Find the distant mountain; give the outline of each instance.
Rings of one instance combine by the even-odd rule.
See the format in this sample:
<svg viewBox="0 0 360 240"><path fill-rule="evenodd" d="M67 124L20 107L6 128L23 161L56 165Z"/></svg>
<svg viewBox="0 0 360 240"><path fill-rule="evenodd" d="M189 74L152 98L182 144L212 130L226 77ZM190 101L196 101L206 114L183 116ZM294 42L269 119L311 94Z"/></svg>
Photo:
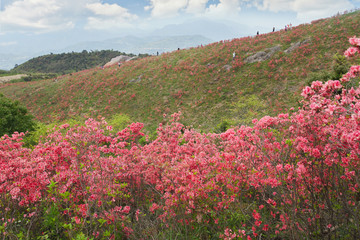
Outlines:
<svg viewBox="0 0 360 240"><path fill-rule="evenodd" d="M62 52L80 51L85 50L94 50L111 49L123 52L137 54L141 53L142 54L154 54L157 52L167 52L175 50L178 48L184 49L185 48L194 47L198 46L202 44L205 45L213 42L213 40L199 35L180 35L176 36L149 36L145 37L127 36L119 38L115 38L102 41L91 41L78 43L67 47Z"/></svg>
<svg viewBox="0 0 360 240"><path fill-rule="evenodd" d="M17 64L20 64L28 60L30 58L27 56L23 56L14 54L0 53L0 69L3 70L8 70L12 68Z"/></svg>
<svg viewBox="0 0 360 240"><path fill-rule="evenodd" d="M225 22L217 22L209 20L189 20L185 22L180 24L174 24L168 25L151 33L152 35L163 36L168 36L191 35L195 35L200 34L205 37L216 41L228 39L231 39L235 37L240 37L247 36L253 33L254 30L244 25L229 21Z"/></svg>

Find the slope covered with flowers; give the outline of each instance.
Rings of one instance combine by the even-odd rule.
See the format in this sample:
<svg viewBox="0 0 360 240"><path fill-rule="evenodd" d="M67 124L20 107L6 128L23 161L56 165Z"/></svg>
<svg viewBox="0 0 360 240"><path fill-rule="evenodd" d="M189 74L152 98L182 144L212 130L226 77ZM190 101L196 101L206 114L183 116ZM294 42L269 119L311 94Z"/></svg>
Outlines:
<svg viewBox="0 0 360 240"><path fill-rule="evenodd" d="M0 141L0 229L5 239L25 238L30 239L60 238L93 239L268 239L355 239L360 235L360 178L360 90L358 82L360 66L354 64L340 81L314 82L302 91L302 106L286 114L280 114L275 117L266 116L258 120L254 119L254 127L243 126L227 130L223 134L200 133L179 123L180 114L174 114L168 125L159 125L156 139L144 146L137 143L142 134L142 123L134 123L114 135L105 121L87 120L85 126L70 128L67 124L57 127L43 140L31 149L22 146L21 133L2 137ZM359 38L350 38L355 48L346 52L349 57L351 51L357 56L360 47Z"/></svg>
<svg viewBox="0 0 360 240"><path fill-rule="evenodd" d="M297 107L301 90L307 83L307 78L322 71L332 71L334 54L342 54L347 48L347 40L358 33L360 26L360 11L354 12L297 26L290 31L281 30L256 36L222 41L190 49L185 49L124 63L121 67L115 66L103 69L97 68L59 77L55 79L33 82L0 85L0 91L10 98L20 100L40 121L62 120L80 116L96 118L99 114L109 119L114 114L125 114L135 121L143 122L146 129L155 130L158 123L163 120L163 115L181 111L184 117L184 123L203 130L214 130L218 124L225 120L235 124L251 124L251 118L267 115L273 116L289 107ZM245 63L246 58L266 49L279 46L279 51L265 61L252 63ZM298 42L303 44L292 51L285 51ZM233 51L237 56L232 60Z"/></svg>

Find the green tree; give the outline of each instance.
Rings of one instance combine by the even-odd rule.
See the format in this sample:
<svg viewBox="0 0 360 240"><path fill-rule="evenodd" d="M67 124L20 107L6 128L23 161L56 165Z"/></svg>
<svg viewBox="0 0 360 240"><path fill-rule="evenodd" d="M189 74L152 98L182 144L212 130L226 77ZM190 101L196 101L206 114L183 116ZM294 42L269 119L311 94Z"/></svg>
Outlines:
<svg viewBox="0 0 360 240"><path fill-rule="evenodd" d="M13 101L5 97L4 95L0 94L0 136L7 134L9 135L15 132L23 132L30 131L34 130L35 124L34 119L33 121L33 116L28 114L28 112L26 108L20 105L19 101Z"/></svg>

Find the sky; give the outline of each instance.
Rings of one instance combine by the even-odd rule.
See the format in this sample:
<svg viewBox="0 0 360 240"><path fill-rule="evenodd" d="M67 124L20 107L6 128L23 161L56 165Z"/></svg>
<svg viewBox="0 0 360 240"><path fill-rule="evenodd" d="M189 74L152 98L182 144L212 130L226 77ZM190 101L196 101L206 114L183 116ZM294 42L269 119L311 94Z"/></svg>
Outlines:
<svg viewBox="0 0 360 240"><path fill-rule="evenodd" d="M146 35L172 24L187 24L190 30L192 21L201 20L238 25L240 30L234 31L233 37L269 30L273 27L280 28L289 23L296 25L310 22L315 19L326 18L345 11L360 8L360 0L0 0L0 58L4 54L37 51L41 48L45 49L65 47L70 41L74 43L87 40L102 40L127 35ZM220 40L222 36L220 31L219 36L213 37L214 41ZM218 30L214 28L214 36ZM199 34L203 34L200 28ZM230 37L224 35L224 39ZM240 26L244 29L242 33Z"/></svg>

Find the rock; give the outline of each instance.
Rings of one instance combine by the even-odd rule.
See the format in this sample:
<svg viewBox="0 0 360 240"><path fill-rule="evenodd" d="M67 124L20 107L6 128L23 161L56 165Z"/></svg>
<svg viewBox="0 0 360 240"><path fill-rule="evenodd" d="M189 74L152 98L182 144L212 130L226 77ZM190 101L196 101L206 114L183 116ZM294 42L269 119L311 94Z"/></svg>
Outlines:
<svg viewBox="0 0 360 240"><path fill-rule="evenodd" d="M229 70L233 67L230 65L224 65L222 68L228 71L231 71Z"/></svg>
<svg viewBox="0 0 360 240"><path fill-rule="evenodd" d="M121 56L118 56L114 58L112 58L109 62L104 65L104 67L106 67L114 65L120 63L129 61L134 59L137 57L132 57L124 55L119 55Z"/></svg>
<svg viewBox="0 0 360 240"><path fill-rule="evenodd" d="M261 51L251 56L250 56L244 60L247 63L259 62L264 61L270 58L270 57L281 49L279 45L278 45L271 48L266 49L263 51Z"/></svg>
<svg viewBox="0 0 360 240"><path fill-rule="evenodd" d="M309 39L305 39L305 40L294 43L292 43L290 47L283 52L285 53L289 53L293 51L301 46L305 44L310 43L310 39L308 38Z"/></svg>
<svg viewBox="0 0 360 240"><path fill-rule="evenodd" d="M132 79L128 82L132 83L136 83L141 82L142 78L142 75L138 76L136 79Z"/></svg>

